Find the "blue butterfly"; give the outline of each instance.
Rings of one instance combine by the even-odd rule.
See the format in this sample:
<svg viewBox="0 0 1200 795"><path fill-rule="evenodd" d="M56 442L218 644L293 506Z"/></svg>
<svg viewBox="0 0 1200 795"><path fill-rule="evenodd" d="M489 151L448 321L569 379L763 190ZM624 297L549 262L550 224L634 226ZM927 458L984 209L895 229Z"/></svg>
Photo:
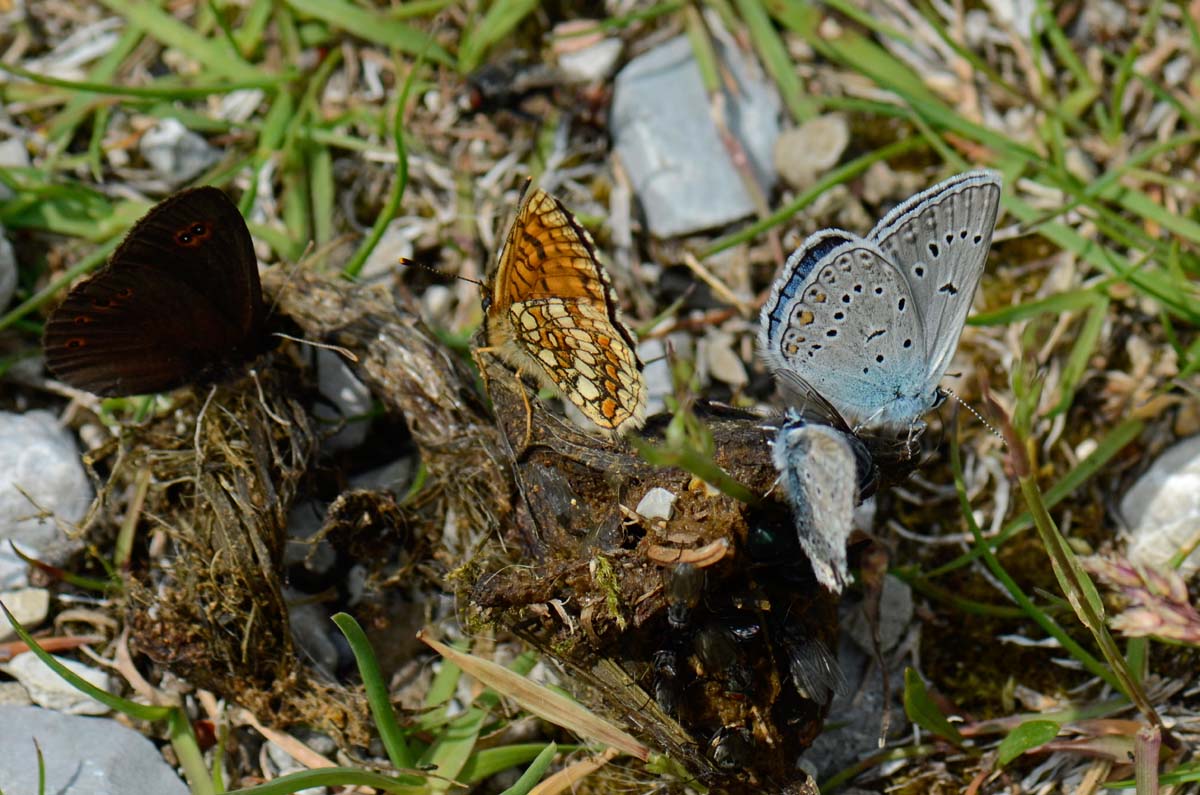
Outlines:
<svg viewBox="0 0 1200 795"><path fill-rule="evenodd" d="M853 514L861 495L873 487L874 465L862 441L846 430L808 421L794 410L789 410L772 443L772 461L780 474L779 481L791 506L800 544L819 582L834 593L840 593L849 581L846 546L853 528Z"/></svg>
<svg viewBox="0 0 1200 795"><path fill-rule="evenodd" d="M1002 179L992 171L973 171L955 176L908 199L888 213L865 239L844 230L826 229L811 236L789 257L760 314L759 355L780 379L781 386L806 403L830 406L856 434L912 435L925 426L920 418L944 399L938 384L951 362L986 261L999 207Z"/></svg>

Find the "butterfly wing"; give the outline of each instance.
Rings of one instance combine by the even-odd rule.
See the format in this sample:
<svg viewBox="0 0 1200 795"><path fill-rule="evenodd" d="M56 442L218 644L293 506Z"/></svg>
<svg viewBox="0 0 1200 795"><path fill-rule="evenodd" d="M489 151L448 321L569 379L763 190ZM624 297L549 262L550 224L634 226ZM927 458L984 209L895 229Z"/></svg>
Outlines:
<svg viewBox="0 0 1200 795"><path fill-rule="evenodd" d="M75 387L103 396L119 396L167 391L190 382L202 382L234 361L217 351L233 352L241 342L238 333L211 308L207 299L185 284L162 279L160 267L128 263L124 267L104 270L75 288L49 319L45 329L44 344L47 365L57 378Z"/></svg>
<svg viewBox="0 0 1200 795"><path fill-rule="evenodd" d="M560 393L578 407L587 418L606 431L618 433L629 427L639 427L644 419L646 398L640 370L640 363L633 348L611 334L611 325L601 309L590 303L579 301L569 302L556 298L544 298L514 303L510 308L510 322L516 331L515 340L527 356L537 362Z"/></svg>
<svg viewBox="0 0 1200 795"><path fill-rule="evenodd" d="M612 326L632 349L637 345L619 315L619 303L607 273L599 262L591 235L557 199L538 187L528 192L530 185L526 182L524 198L499 257L499 264L493 283L493 305L500 311L515 301L526 301L545 298L580 299L604 308Z"/></svg>
<svg viewBox="0 0 1200 795"><path fill-rule="evenodd" d="M617 434L642 426L645 409L645 388L634 338L620 318L617 297L597 257L591 236L559 201L539 188L529 192L529 183L498 259L487 302L489 344L506 355L512 365L535 374L559 391L602 429Z"/></svg>
<svg viewBox="0 0 1200 795"><path fill-rule="evenodd" d="M849 578L846 559L846 544L853 528L853 512L857 499L858 465L848 437L843 433L826 426L790 420L781 427L772 447L773 460L791 505L800 543L811 564L819 582L835 593L840 593Z"/></svg>
<svg viewBox="0 0 1200 795"><path fill-rule="evenodd" d="M153 208L129 233L106 267L74 288L47 321L43 341L47 365L56 376L72 386L106 396L130 395L168 390L190 382L204 381L263 350L264 311L257 266L249 233L235 205L216 188L200 188L175 195Z"/></svg>
<svg viewBox="0 0 1200 795"><path fill-rule="evenodd" d="M958 175L912 197L888 213L868 236L905 277L913 295L929 349L927 381L929 387L935 388L952 359L986 261L997 216L1001 191L1000 175L987 171L973 171Z"/></svg>
<svg viewBox="0 0 1200 795"><path fill-rule="evenodd" d="M934 395L922 392L926 374L925 339L907 282L873 243L845 232L835 231L814 234L790 260L809 270L800 287L793 290L790 299L764 305L760 341L763 357L771 368L792 371L836 408L852 427L907 426L933 405ZM827 250L828 240L835 236L845 241ZM794 282L795 275L785 271L780 281Z"/></svg>

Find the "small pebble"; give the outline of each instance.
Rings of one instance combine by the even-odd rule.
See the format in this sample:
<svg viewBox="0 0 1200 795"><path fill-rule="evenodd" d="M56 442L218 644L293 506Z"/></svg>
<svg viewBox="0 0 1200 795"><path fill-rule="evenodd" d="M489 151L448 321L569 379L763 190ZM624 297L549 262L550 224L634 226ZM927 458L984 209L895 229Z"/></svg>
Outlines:
<svg viewBox="0 0 1200 795"><path fill-rule="evenodd" d="M733 349L735 342L733 335L720 329L712 329L700 340L699 345L707 371L711 377L739 390L750 382L743 360Z"/></svg>
<svg viewBox="0 0 1200 795"><path fill-rule="evenodd" d="M412 258L414 252L413 243L422 233L421 226L406 218L396 218L389 222L375 247L364 263L360 276L360 280L369 282L384 279L390 279L397 268L406 267L399 264L401 258Z"/></svg>
<svg viewBox="0 0 1200 795"><path fill-rule="evenodd" d="M1186 438L1163 452L1127 492L1120 504L1121 515L1130 528L1130 538L1127 555L1133 562L1163 567L1186 544L1193 543L1200 530L1200 435ZM1200 568L1200 547L1184 561L1178 571L1187 579Z"/></svg>
<svg viewBox="0 0 1200 795"><path fill-rule="evenodd" d="M820 177L839 162L849 142L849 128L843 116L832 114L811 119L798 127L784 131L775 144L774 153L775 164L782 178L795 190L801 191L812 187Z"/></svg>
<svg viewBox="0 0 1200 795"><path fill-rule="evenodd" d="M102 715L109 711L107 706L76 689L46 665L33 652L25 652L0 665L0 670L23 685L34 703L56 712L78 715ZM55 659L76 674L100 689L111 692L109 677L104 671L90 667L74 660L55 656Z"/></svg>
<svg viewBox="0 0 1200 795"><path fill-rule="evenodd" d="M172 184L187 182L218 161L219 154L203 137L189 130L177 119L166 118L142 135L139 145L141 154L155 171Z"/></svg>
<svg viewBox="0 0 1200 795"><path fill-rule="evenodd" d="M61 565L82 546L81 541L70 539L59 523L76 524L82 519L92 500L92 490L80 460L74 437L59 425L51 412L38 410L19 414L0 411L0 470L4 475L0 480L0 588L18 588L26 585L26 564L12 552L7 541L15 541L26 554L53 565Z"/></svg>
<svg viewBox="0 0 1200 795"><path fill-rule="evenodd" d="M328 676L333 677L338 669L339 656L337 647L330 636L330 630L336 631L336 626L330 621L328 612L316 604L299 602L299 598L304 595L293 591L286 591L285 596L292 604L288 611L289 623L293 638L298 648L309 663Z"/></svg>
<svg viewBox="0 0 1200 795"><path fill-rule="evenodd" d="M555 42L554 46L560 72L565 81L575 83L588 83L601 81L611 76L620 57L623 47L620 38L604 38L600 35L579 35L579 31L597 28L596 20L577 19L559 24L554 29Z"/></svg>
<svg viewBox="0 0 1200 795"><path fill-rule="evenodd" d="M666 358L666 348L662 340L656 338L639 342L637 349L638 356L645 364L643 372L647 395L647 417L666 411L665 397L674 393L669 363Z"/></svg>
<svg viewBox="0 0 1200 795"><path fill-rule="evenodd" d="M647 492L639 502L635 510L640 515L648 519L660 519L665 521L670 519L673 512L673 506L677 499L677 495L661 487L654 487Z"/></svg>
<svg viewBox="0 0 1200 795"><path fill-rule="evenodd" d="M0 592L0 601L24 629L31 631L41 625L48 614L50 599L49 591L42 588L25 588L17 590ZM11 640L16 637L16 632L7 620L0 620L0 642Z"/></svg>

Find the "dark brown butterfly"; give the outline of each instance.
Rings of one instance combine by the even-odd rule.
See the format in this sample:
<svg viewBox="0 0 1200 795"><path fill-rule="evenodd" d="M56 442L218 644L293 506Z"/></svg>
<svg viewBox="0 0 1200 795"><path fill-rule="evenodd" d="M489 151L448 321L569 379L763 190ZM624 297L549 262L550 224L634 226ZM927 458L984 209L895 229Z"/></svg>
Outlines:
<svg viewBox="0 0 1200 795"><path fill-rule="evenodd" d="M105 267L72 290L46 323L43 344L47 366L56 377L74 387L103 396L121 396L167 391L186 384L218 380L268 347L261 284L250 234L236 205L219 188L203 187L177 193L152 208L132 229Z"/></svg>

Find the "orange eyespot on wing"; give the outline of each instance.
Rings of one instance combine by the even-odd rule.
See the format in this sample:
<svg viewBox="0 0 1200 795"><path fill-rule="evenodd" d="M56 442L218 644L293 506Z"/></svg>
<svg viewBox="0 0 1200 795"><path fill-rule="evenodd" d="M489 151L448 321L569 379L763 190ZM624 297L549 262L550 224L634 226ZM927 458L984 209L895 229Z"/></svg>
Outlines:
<svg viewBox="0 0 1200 795"><path fill-rule="evenodd" d="M509 231L488 289L487 316L487 340L512 366L534 374L565 397L600 428L616 436L641 427L645 411L645 387L631 332L620 319L616 295L597 257L591 237L560 202L539 188L528 192Z"/></svg>

